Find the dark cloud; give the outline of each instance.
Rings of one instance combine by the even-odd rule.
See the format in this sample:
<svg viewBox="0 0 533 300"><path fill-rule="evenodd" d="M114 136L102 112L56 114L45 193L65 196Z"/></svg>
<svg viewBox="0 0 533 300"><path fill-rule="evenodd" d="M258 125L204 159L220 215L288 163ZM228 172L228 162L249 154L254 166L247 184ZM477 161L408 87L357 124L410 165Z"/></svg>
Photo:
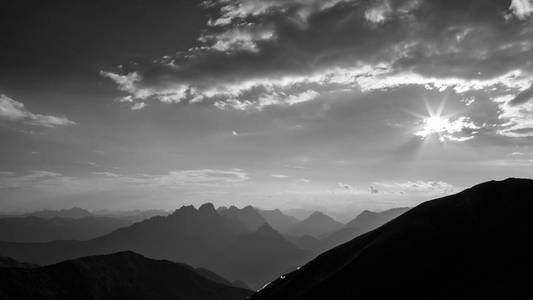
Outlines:
<svg viewBox="0 0 533 300"><path fill-rule="evenodd" d="M531 76L533 61L531 55L533 33L530 19L517 17L511 9L511 0L487 1L478 0L460 1L429 0L373 1L233 1L204 1L212 17L198 40L198 44L187 51L152 62L129 65L119 70L107 70L109 74L137 76L139 80L129 83L130 89L116 79L121 88L143 102L152 98L166 102L178 102L183 101L216 103L218 108L233 108L241 110L260 109L269 105L285 105L304 91L319 94L341 88L368 90L408 84L432 85L439 88L450 86L462 91L503 85L515 92L521 88L511 84L508 78L513 71L527 79Z"/></svg>
<svg viewBox="0 0 533 300"><path fill-rule="evenodd" d="M521 92L513 98L510 102L511 105L519 105L532 100L533 98L533 86L532 84L529 88Z"/></svg>

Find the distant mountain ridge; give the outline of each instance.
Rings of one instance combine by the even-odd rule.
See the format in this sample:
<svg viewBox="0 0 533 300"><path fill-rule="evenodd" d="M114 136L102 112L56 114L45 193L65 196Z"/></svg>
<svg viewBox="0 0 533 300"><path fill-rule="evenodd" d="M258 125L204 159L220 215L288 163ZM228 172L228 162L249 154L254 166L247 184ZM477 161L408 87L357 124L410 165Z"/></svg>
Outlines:
<svg viewBox="0 0 533 300"><path fill-rule="evenodd" d="M319 299L531 299L533 295L533 258L531 254L533 250L533 219L531 215L533 208L533 180L512 178L502 181L493 181L484 183L450 196L426 202L415 207L395 219L376 229L322 254L298 270L286 275L270 284L250 298L254 300L274 299L278 300Z"/></svg>
<svg viewBox="0 0 533 300"><path fill-rule="evenodd" d="M70 218L77 219L91 216L93 214L87 210L77 207L73 207L75 208L56 210L44 210L38 211L31 213L25 215L28 216L32 216L49 219L50 218Z"/></svg>
<svg viewBox="0 0 533 300"><path fill-rule="evenodd" d="M262 229L249 233L245 226L238 219L225 217L217 212L211 203L206 203L197 209L192 206L184 206L167 216L157 216L114 231L106 235L86 241L56 241L44 243L14 243L0 242L0 255L12 257L18 260L44 265L70 259L92 255L98 255L130 250L152 258L165 259L208 268L217 272L232 281L243 280L250 286L256 286L271 280L287 269L281 269L274 263L272 268L259 267L265 263L264 258L272 257L272 252L285 257L275 257L275 259L288 265L300 265L311 257L310 251L305 251L286 241L277 233L282 240L272 238L271 233L264 235ZM233 277L245 272L246 269L255 270L254 276L250 278ZM241 241L254 238L254 243L249 245ZM223 257L235 264L220 263ZM229 251L244 254L241 256L233 256ZM248 260L248 257L257 257L262 259ZM257 249L255 245L264 245Z"/></svg>
<svg viewBox="0 0 533 300"><path fill-rule="evenodd" d="M287 234L290 230L296 223L301 222L297 218L284 214L281 210L277 209L272 210L268 210L256 209L259 213L274 229L283 234Z"/></svg>
<svg viewBox="0 0 533 300"><path fill-rule="evenodd" d="M266 283L264 274L276 274L280 275L286 272L290 268L300 266L312 258L313 253L309 251L300 249L288 241L278 232L273 229L268 223L265 223L255 232L247 234L240 237L226 248L215 254L210 261L208 267L225 277L230 278L241 278L254 288L259 288Z"/></svg>
<svg viewBox="0 0 533 300"><path fill-rule="evenodd" d="M345 225L337 221L323 213L318 211L314 211L309 217L290 228L289 234L295 236L300 236L309 235L318 238L322 237L323 235L331 233L341 228Z"/></svg>
<svg viewBox="0 0 533 300"><path fill-rule="evenodd" d="M121 252L109 255L86 257L59 263L54 265L32 268L0 268L0 298L17 300L44 299L56 300L69 299L89 300L120 299L171 299L194 300L243 300L253 292L214 281L200 274L193 268L184 264L180 264L167 261L149 259L132 252ZM219 276L213 273L209 276Z"/></svg>
<svg viewBox="0 0 533 300"><path fill-rule="evenodd" d="M247 206L241 209L240 209L235 206L230 206L229 208L223 207L217 209L218 213L227 218L235 222L241 223L245 227L248 232L252 232L258 230L266 221L261 215L258 210L251 206Z"/></svg>
<svg viewBox="0 0 533 300"><path fill-rule="evenodd" d="M136 221L134 218L116 218L92 216L79 218L66 218L62 217L44 218L33 216L23 216L19 217L10 217L0 218L0 241L13 242L46 242L58 240L88 240L111 232L119 228L131 225Z"/></svg>

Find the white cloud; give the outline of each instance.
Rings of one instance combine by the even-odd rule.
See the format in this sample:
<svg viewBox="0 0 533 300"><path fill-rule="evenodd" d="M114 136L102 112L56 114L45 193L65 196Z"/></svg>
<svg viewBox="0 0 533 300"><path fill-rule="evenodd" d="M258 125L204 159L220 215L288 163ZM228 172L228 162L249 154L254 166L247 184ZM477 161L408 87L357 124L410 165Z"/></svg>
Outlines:
<svg viewBox="0 0 533 300"><path fill-rule="evenodd" d="M320 94L313 90L307 90L307 91L294 95L289 95L285 100L285 102L289 105L293 105L301 103L310 101L314 99L319 96L319 95Z"/></svg>
<svg viewBox="0 0 533 300"><path fill-rule="evenodd" d="M440 141L456 141L460 142L472 139L482 126L477 125L467 117L462 116L454 120L453 121L445 117L432 116L424 119L421 122L421 129L413 134L422 138L426 138L436 134Z"/></svg>
<svg viewBox="0 0 533 300"><path fill-rule="evenodd" d="M64 175L60 173L38 170L17 176L15 173L9 172L0 173L0 188L52 188L58 186L65 186L74 189L93 191L91 189L108 190L112 190L125 185L133 185L137 187L150 188L179 188L184 189L198 187L228 187L235 184L243 183L249 180L250 176L244 170L236 169L225 170L207 169L195 169L191 170L179 170L171 171L166 174L147 174L125 175L109 172L92 172L93 177L76 178Z"/></svg>
<svg viewBox="0 0 533 300"><path fill-rule="evenodd" d="M525 155L525 153L516 151L511 153L508 155L515 156L521 156Z"/></svg>
<svg viewBox="0 0 533 300"><path fill-rule="evenodd" d="M254 26L250 24L245 24L227 30L220 33L212 33L203 35L198 39L202 42L211 44L208 46L204 46L204 49L210 49L223 52L228 52L241 51L243 50L251 52L258 52L257 41L266 41L275 39L275 32L269 28L262 28Z"/></svg>
<svg viewBox="0 0 533 300"><path fill-rule="evenodd" d="M441 181L428 181L418 180L416 181L390 182L374 182L373 184L382 188L386 192L396 194L419 194L438 195L455 193L459 191L460 189L449 183Z"/></svg>
<svg viewBox="0 0 533 300"><path fill-rule="evenodd" d="M285 179L289 177L288 175L280 174L272 174L271 177L279 179Z"/></svg>
<svg viewBox="0 0 533 300"><path fill-rule="evenodd" d="M385 23L389 15L393 12L389 2L387 1L381 1L381 3L380 4L378 0L378 5L375 6L370 8L365 11L365 18L370 22L376 24Z"/></svg>
<svg viewBox="0 0 533 300"><path fill-rule="evenodd" d="M146 105L144 102L138 102L134 104L131 108L131 110L140 110L147 106Z"/></svg>
<svg viewBox="0 0 533 300"><path fill-rule="evenodd" d="M76 123L70 120L65 117L61 117L49 115L35 114L29 111L24 105L24 104L8 97L7 95L0 94L0 119L11 121L20 121L32 125L52 128L60 126L75 125Z"/></svg>
<svg viewBox="0 0 533 300"><path fill-rule="evenodd" d="M498 131L499 134L511 137L529 137L533 136L533 102L528 102L518 105L511 104L511 102L514 97L513 95L509 95L495 98L494 100L499 106L499 117L503 122L503 123Z"/></svg>
<svg viewBox="0 0 533 300"><path fill-rule="evenodd" d="M512 0L510 7L510 9L514 14L517 18L522 20L527 18L528 17L533 14L533 0Z"/></svg>
<svg viewBox="0 0 533 300"><path fill-rule="evenodd" d="M332 7L343 2L350 2L354 0L294 0L290 1L282 0L223 0L219 1L215 0L209 0L202 2L207 6L219 6L220 14L218 18L209 21L208 25L213 26L226 26L230 25L236 21L242 20L251 16L260 16L275 12L292 13L292 18L303 25L306 23L309 16Z"/></svg>

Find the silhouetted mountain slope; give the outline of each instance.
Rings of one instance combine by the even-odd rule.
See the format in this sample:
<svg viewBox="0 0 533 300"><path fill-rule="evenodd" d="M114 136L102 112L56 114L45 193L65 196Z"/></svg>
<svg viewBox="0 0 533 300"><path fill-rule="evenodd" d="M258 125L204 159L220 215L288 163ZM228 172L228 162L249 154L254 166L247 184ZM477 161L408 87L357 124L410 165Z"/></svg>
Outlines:
<svg viewBox="0 0 533 300"><path fill-rule="evenodd" d="M338 230L345 225L336 221L332 218L320 212L316 211L304 220L296 224L289 230L289 234L293 236L298 236L309 235L318 238L325 234L327 234Z"/></svg>
<svg viewBox="0 0 533 300"><path fill-rule="evenodd" d="M29 269L13 268L0 268L0 299L28 299L76 299L80 300L87 299L93 300L100 299L156 299L211 300L215 299L226 300L232 300L245 299L251 292L247 290L218 283L210 280L198 274L189 266L161 260L152 260L131 252L123 252L109 255L88 257L67 261L53 265Z"/></svg>
<svg viewBox="0 0 533 300"><path fill-rule="evenodd" d="M533 181L526 179L508 179L500 182L493 181L481 184L454 195L423 203L381 227L348 242L321 255L300 269L277 280L255 295L251 299L475 299L528 299L533 297L533 239L533 220L531 216L533 209Z"/></svg>
<svg viewBox="0 0 533 300"><path fill-rule="evenodd" d="M286 215L278 209L270 210L266 210L256 209L259 213L274 229L283 234L288 233L292 226L293 226L300 221L294 217Z"/></svg>
<svg viewBox="0 0 533 300"><path fill-rule="evenodd" d="M402 207L398 208L394 208L379 212L374 212L366 210L364 211L351 221L346 224L347 227L352 227L359 228L361 231L366 232L374 229L384 224L406 212L411 208L408 207Z"/></svg>
<svg viewBox="0 0 533 300"><path fill-rule="evenodd" d="M231 206L226 209L222 208L217 211L224 216L230 220L233 220L245 226L246 230L249 232L255 231L263 225L266 221L259 213L256 209L251 206L247 206L241 209L240 209L235 206Z"/></svg>
<svg viewBox="0 0 533 300"><path fill-rule="evenodd" d="M266 223L255 232L241 237L230 245L214 255L208 265L209 268L227 278L240 278L253 288L258 288L269 281L284 273L290 267L295 267L304 263L311 258L312 253L308 251L300 249L285 239L267 223Z"/></svg>
<svg viewBox="0 0 533 300"><path fill-rule="evenodd" d="M344 227L334 232L323 237L317 245L318 248L308 248L319 251L324 251L348 241L362 234L379 227L409 210L410 208L403 207L401 208L395 208L379 212L373 212L366 210L364 211L351 221L347 223Z"/></svg>
<svg viewBox="0 0 533 300"><path fill-rule="evenodd" d="M12 217L0 219L0 240L11 242L44 242L56 240L85 240L94 238L111 232L121 227L128 226L134 223L133 219L121 218L97 217L93 216L80 218L61 218L57 217L51 218L44 218L32 216L26 217Z"/></svg>
<svg viewBox="0 0 533 300"><path fill-rule="evenodd" d="M38 265L34 264L27 263L23 262L20 262L9 257L0 257L0 268L29 268L38 267Z"/></svg>

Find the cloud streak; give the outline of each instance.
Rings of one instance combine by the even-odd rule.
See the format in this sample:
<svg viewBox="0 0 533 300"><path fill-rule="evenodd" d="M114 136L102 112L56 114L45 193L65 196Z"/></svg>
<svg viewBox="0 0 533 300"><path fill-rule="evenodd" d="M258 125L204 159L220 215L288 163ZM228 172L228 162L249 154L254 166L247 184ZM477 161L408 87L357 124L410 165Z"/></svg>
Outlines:
<svg viewBox="0 0 533 300"><path fill-rule="evenodd" d="M75 122L68 119L66 117L49 115L37 114L31 112L26 108L24 104L13 99L5 95L0 94L0 119L10 121L20 122L31 125L44 127L53 128L61 126L73 125L77 124Z"/></svg>

